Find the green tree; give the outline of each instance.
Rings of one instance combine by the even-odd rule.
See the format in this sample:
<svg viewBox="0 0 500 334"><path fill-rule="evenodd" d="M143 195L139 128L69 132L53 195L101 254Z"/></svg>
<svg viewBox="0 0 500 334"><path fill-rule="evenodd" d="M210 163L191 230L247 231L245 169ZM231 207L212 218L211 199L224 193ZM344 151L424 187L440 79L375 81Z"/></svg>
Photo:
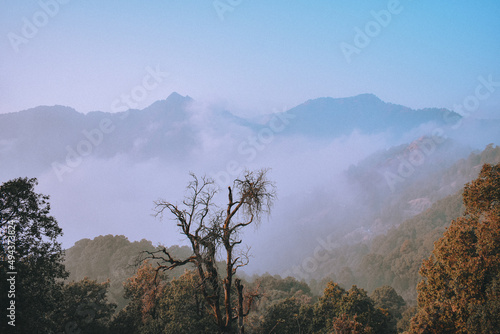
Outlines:
<svg viewBox="0 0 500 334"><path fill-rule="evenodd" d="M83 239L78 241L70 248L65 250L65 265L70 274L68 279L76 281L80 280L86 277L101 282L110 279L110 286L107 295L110 301L117 304L117 311L121 310L128 303L124 296L124 289L123 282L136 273L137 269L137 259L144 250L153 251L156 249L150 241L145 240L130 242L124 235L106 235L104 236L98 236L93 239ZM169 253L176 257L187 256L192 255L188 246L172 246L167 249ZM169 271L169 277L180 277L184 272L185 268L178 268L177 270Z"/></svg>
<svg viewBox="0 0 500 334"><path fill-rule="evenodd" d="M252 283L245 283L249 290L254 292L254 295L258 296L257 302L252 306L252 311L245 319L245 329L250 333L257 333L264 332L261 327L264 319L268 314L269 308L287 299L293 299L297 304L311 306L313 297L311 290L305 282L301 282L292 277L281 278L279 275L272 276L267 273L259 277L255 275ZM312 315L308 318L312 319Z"/></svg>
<svg viewBox="0 0 500 334"><path fill-rule="evenodd" d="M112 320L109 327L109 332L112 334L135 334L140 333L139 329L142 324L141 319L141 315L140 310L132 306L132 301L126 307L119 311L116 315Z"/></svg>
<svg viewBox="0 0 500 334"><path fill-rule="evenodd" d="M370 298L365 290L353 285L350 290L348 290L342 299L341 306L341 314L346 314L349 316L356 316L356 320L363 324L367 329L372 331L372 333L376 333L385 334L390 333L389 326L390 316L388 312L375 307L373 300Z"/></svg>
<svg viewBox="0 0 500 334"><path fill-rule="evenodd" d="M326 329L328 325L330 320L341 315L342 311L342 299L346 293L345 289L344 289L337 284L332 281L328 282L323 294L318 301L314 306L314 314L312 327L312 331L316 333L327 333Z"/></svg>
<svg viewBox="0 0 500 334"><path fill-rule="evenodd" d="M491 318L485 306L498 307L498 276L500 272L500 165L491 165L485 164L477 179L465 186L463 196L466 211L463 216L453 221L440 240L436 242L432 255L423 262L420 272L425 279L418 284L418 314L412 319L411 332L418 333L479 333L492 333L486 328L494 328L494 332L498 332L498 328L492 325L497 322L498 313Z"/></svg>
<svg viewBox="0 0 500 334"><path fill-rule="evenodd" d="M312 331L315 333L329 333L335 330L334 323L341 327L345 325L349 328L351 320L353 326L357 323L361 323L365 331L370 331L370 333L390 333L389 325L390 317L388 312L375 307L374 303L365 290L361 289L354 285L347 291L335 283L330 282L325 289L324 294L315 305L314 316Z"/></svg>
<svg viewBox="0 0 500 334"><path fill-rule="evenodd" d="M62 263L63 259L63 252L57 238L63 234L54 217L49 215L50 211L49 197L35 192L37 179L19 178L0 184L0 228L1 240L0 249L1 273L0 277L1 309L5 311L11 302L15 302L15 320L16 330L20 333L46 333L54 330L56 321L51 315L57 310L62 290L62 280L68 276ZM7 328L12 329L6 322L4 314L0 327L5 333ZM15 298L9 298L6 292L11 290L12 286L15 291ZM12 279L9 283L6 278ZM6 274L12 272L18 274Z"/></svg>
<svg viewBox="0 0 500 334"><path fill-rule="evenodd" d="M63 286L62 298L59 302L58 308L53 317L57 319L56 330L57 333L79 332L100 334L107 333L111 317L117 304L108 303L106 294L109 287L109 282L99 283L97 281L86 278L80 281L69 283Z"/></svg>
<svg viewBox="0 0 500 334"><path fill-rule="evenodd" d="M159 316L166 321L165 329L165 333L193 334L198 333L200 334L217 333L218 329L211 316L207 311L206 303L200 290L198 289L200 282L198 275L193 271L187 271L181 277L171 280L164 288L160 301Z"/></svg>
<svg viewBox="0 0 500 334"><path fill-rule="evenodd" d="M400 333L407 332L410 328L411 321L413 317L414 317L418 310L417 306L410 306L405 309L400 320L398 321L397 326L397 332Z"/></svg>
<svg viewBox="0 0 500 334"><path fill-rule="evenodd" d="M156 271L150 262L144 262L133 277L129 278L125 284L125 297L131 300L129 304L117 314L110 327L113 334L134 333L154 334L159 333L171 333L188 334L217 333L218 329L207 310L203 296L198 288L200 284L198 276L192 271L187 271L178 278L168 281L166 276L160 271Z"/></svg>
<svg viewBox="0 0 500 334"><path fill-rule="evenodd" d="M370 296L376 308L388 311L391 317L389 324L389 329L392 333L397 331L397 322L402 318L402 314L405 310L406 304L403 298L397 294L396 290L390 286L385 285L374 290Z"/></svg>
<svg viewBox="0 0 500 334"><path fill-rule="evenodd" d="M259 332L264 333L273 333L288 334L305 333L309 333L310 323L311 319L307 316L308 306L303 304L294 298L287 298L274 304L268 308L263 318L262 324Z"/></svg>

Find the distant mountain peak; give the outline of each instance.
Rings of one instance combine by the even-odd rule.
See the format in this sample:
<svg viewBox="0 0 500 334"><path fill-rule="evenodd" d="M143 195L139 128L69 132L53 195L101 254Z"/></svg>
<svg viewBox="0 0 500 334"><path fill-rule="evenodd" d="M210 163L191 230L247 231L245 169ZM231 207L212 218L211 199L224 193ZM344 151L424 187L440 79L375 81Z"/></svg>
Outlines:
<svg viewBox="0 0 500 334"><path fill-rule="evenodd" d="M378 101L383 102L380 98L375 95L371 93L365 93L357 95L351 97L341 98L344 100L349 99L354 100L371 101L369 102Z"/></svg>
<svg viewBox="0 0 500 334"><path fill-rule="evenodd" d="M415 110L401 105L385 102L373 94L366 93L350 97L340 98L323 97L310 100L285 112L297 118L287 128L288 133L305 133L315 136L347 135L356 129L365 133L380 133L390 130L396 136L401 135L424 124L432 122L439 125L450 125L455 117L454 113L444 109L431 108Z"/></svg>
<svg viewBox="0 0 500 334"><path fill-rule="evenodd" d="M176 92L172 92L167 98L163 100L159 100L153 103L147 107L138 112L138 114L144 113L148 114L152 117L167 118L171 121L180 121L185 120L187 116L186 111L187 105L194 101L191 97L187 96L182 96Z"/></svg>
<svg viewBox="0 0 500 334"><path fill-rule="evenodd" d="M195 100L188 96L182 96L176 92L172 92L166 99L156 101L147 107L143 109L143 111L150 110L157 110L157 111L161 110L172 109L172 108L177 109L182 109L182 106Z"/></svg>
<svg viewBox="0 0 500 334"><path fill-rule="evenodd" d="M45 105L41 105L39 106L27 109L20 111L20 113L52 113L56 112L61 113L78 113L75 109L68 106L58 105L49 106Z"/></svg>
<svg viewBox="0 0 500 334"><path fill-rule="evenodd" d="M356 104L381 104L381 103L385 104L386 102L383 101L375 95L370 93L366 93L348 97L335 98L331 97L321 97L309 100L296 107L299 107L305 105L317 104L318 105L324 104L333 105Z"/></svg>
<svg viewBox="0 0 500 334"><path fill-rule="evenodd" d="M193 99L187 95L185 96L183 96L176 92L172 92L167 98L166 101L169 102L189 102L193 101Z"/></svg>

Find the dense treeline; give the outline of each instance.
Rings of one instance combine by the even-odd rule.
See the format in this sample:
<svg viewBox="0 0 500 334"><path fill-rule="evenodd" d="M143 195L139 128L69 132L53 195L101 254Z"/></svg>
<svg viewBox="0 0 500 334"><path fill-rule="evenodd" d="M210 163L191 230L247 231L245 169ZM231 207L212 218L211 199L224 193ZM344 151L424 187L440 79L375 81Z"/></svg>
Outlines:
<svg viewBox="0 0 500 334"><path fill-rule="evenodd" d="M69 273L68 281L78 281L87 278L101 282L110 281L109 294L110 301L116 303L118 311L126 305L127 301L124 297L124 292L123 283L135 273L140 262L142 252L147 251L153 251L159 248L154 246L153 247L152 242L144 239L140 241L131 242L124 236L121 235L117 236L108 235L104 236L99 236L93 239L83 239L76 242L74 246L66 250L64 263ZM171 246L168 250L177 256L184 256L192 254L188 247ZM184 270L180 268L169 272L169 277L178 277L183 274Z"/></svg>
<svg viewBox="0 0 500 334"><path fill-rule="evenodd" d="M321 297L313 296L308 285L291 277L283 278L276 276L264 275L252 283L244 282L248 290L258 299L250 316L246 320L246 333L331 333L338 327L355 327L371 333L396 333L398 321L402 319L406 306L405 302L391 287L387 286L376 289L371 296L363 289L354 286L348 291L330 281ZM136 274L125 283L125 290L130 302L110 323L110 333L218 333L217 328L199 290L199 279L193 271L186 271L181 277L171 280L165 275L157 275L151 263L145 263L139 269Z"/></svg>
<svg viewBox="0 0 500 334"><path fill-rule="evenodd" d="M411 321L411 333L498 333L500 322L499 318L500 306L499 300L500 290L500 164L494 165L485 164L477 179L465 186L463 196L465 211L462 216L452 221L444 234L435 244L431 255L423 263L420 270L423 280L418 283L418 313Z"/></svg>
<svg viewBox="0 0 500 334"><path fill-rule="evenodd" d="M452 220L461 216L465 209L462 199L462 190L434 203L431 208L420 214L405 221L397 227L390 230L384 235L375 238L369 247L369 253L363 256L360 263L353 270L361 279L355 282L369 290L381 285L391 285L408 301L415 301L417 296L416 285L420 279L418 272L423 259L427 258L432 251L434 244L441 236ZM454 182L466 183L476 178L480 171L481 166L487 163L492 164L500 163L500 147L489 146L479 154L471 154L468 159L460 160L444 173L429 179L422 187L431 193L442 188L443 184L450 184Z"/></svg>
<svg viewBox="0 0 500 334"><path fill-rule="evenodd" d="M52 316L58 309L60 299L62 295L62 279L66 278L68 274L62 264L63 252L57 238L62 235L62 231L54 217L50 216L50 205L48 196L36 193L34 189L37 184L37 179L20 178L0 184L0 233L1 237L0 250L0 305L2 312L0 324L1 332L5 333L9 330L16 329L20 333L28 333L47 332L55 329L59 321Z"/></svg>
<svg viewBox="0 0 500 334"><path fill-rule="evenodd" d="M67 252L66 267L63 262L64 253L56 238L63 233L51 215L48 197L35 192L36 179L19 178L0 185L0 216L2 239L0 253L2 281L1 307L7 311L7 320L1 323L2 332L14 328L23 333L208 333L246 333L410 333L498 333L498 321L500 286L500 164L484 164L477 179L467 184L462 192L436 202L429 210L405 222L365 247L354 271L347 266L337 279L305 282L292 277L256 276L250 281L236 275L225 279L235 281L224 294L230 301L218 304L224 313L226 305L238 305L240 312L239 318L245 309L244 326L230 322L222 330L214 315L214 296L201 289L203 283L198 266L168 266L164 263L181 263L173 257L188 258L181 264L192 263L195 255L188 247L154 247L149 241L131 242L123 236L103 236L79 241ZM403 291L410 297L417 285L418 307L409 306L397 291ZM241 195L255 196L258 183L253 180L243 184ZM193 244L202 240L216 254L211 242L219 236L210 232L207 239L197 239L200 234L193 234ZM354 281L361 270L365 272L364 285L346 285L344 281ZM218 280L224 274L225 262L212 263ZM188 233L191 223L177 206L170 206L170 210L178 214L178 218L187 222ZM234 202L229 188L229 209L244 202L245 196ZM498 159L498 148L491 149L487 159ZM155 257L144 260L144 254L166 254L168 258ZM202 209L196 217L207 217L207 209ZM196 197L194 203L210 204ZM244 226L238 220L234 226ZM212 228L221 216L217 215ZM216 261L213 255L207 261ZM424 278L419 280L417 272Z"/></svg>
<svg viewBox="0 0 500 334"><path fill-rule="evenodd" d="M16 287L20 293L15 298L15 311L11 312L12 319L11 324L2 321L2 331L16 327L19 332L42 333L75 333L80 332L103 333L220 333L199 288L201 283L198 275L188 268L179 278L157 270L157 266L145 260L124 283L124 296L129 302L121 311L116 312L116 304L109 300L110 278L102 282L88 278L64 283L59 279L66 278L68 274L62 263L63 253L55 238L62 232L54 218L49 215L50 208L47 197L34 192L35 179L17 179L1 185L1 199L2 237L2 275L7 277L7 272L15 267L24 272ZM327 333L338 328L358 328L369 329L376 333L386 333L395 332L395 324L405 302L389 287L379 291L371 299L366 291L355 286L347 291L331 281L321 298L313 296L307 284L290 277L284 279L267 275L252 282L245 282L247 295L256 300L252 312L252 317L247 318L247 333L262 333L270 331L285 333L305 332L316 333ZM145 241L131 243L124 237L105 236L91 240L85 239L76 244L70 254L81 266L73 266L77 276L86 271L100 278L106 270L117 279L131 266L130 259L138 260L135 251L141 251L142 245L151 250L152 245ZM16 235L16 249L11 252L8 244L10 234ZM182 254L185 249L173 246L172 253ZM11 302L2 293L2 304L6 306ZM120 259L119 251L128 251L129 255ZM8 287L2 284L2 291L8 291ZM124 271L117 270L120 265L124 266Z"/></svg>
<svg viewBox="0 0 500 334"><path fill-rule="evenodd" d="M460 190L454 194L437 201L427 210L390 229L386 234L376 237L370 242L344 246L331 252L330 259L323 264L308 283L315 294L321 294L327 282L332 280L348 287L354 284L365 287L369 291L384 285L390 285L411 304L416 302L416 284L420 279L418 272L422 260L430 254L435 243L452 220L460 216L464 209ZM78 280L87 277L100 281L110 280L110 299L118 304L119 310L127 303L123 297L123 281L132 275L138 252L145 250L151 251L156 248L147 240L131 243L124 237L101 236L92 241L88 239L83 239L67 250L65 263L70 273L70 280ZM417 188L412 186L413 192L401 194L406 200L424 194L442 194L457 187L450 184L464 184L476 177L483 163L500 163L500 148L489 145L482 153L473 153L466 159L459 160L444 172L431 176L428 182L420 182ZM171 246L168 250L178 257L184 257L191 251L186 247ZM398 207L382 212L381 216L392 216L395 212L404 211L405 207L397 208L403 204L397 204ZM178 277L184 272L179 268L170 273L170 277Z"/></svg>
<svg viewBox="0 0 500 334"><path fill-rule="evenodd" d="M481 153L471 153L467 159L461 159L445 171L432 175L400 193L401 198L399 198L380 212L379 220L394 219L389 217L401 215L404 210L408 208L408 200L425 196L432 197L435 201L429 209L406 220L390 229L384 234L376 237L369 241L342 246L329 251L331 256L318 270L311 275L315 280L311 281L315 286L319 280L325 282L325 277L346 286L356 285L365 287L369 291L383 285L390 285L411 304L415 304L417 295L416 285L420 279L418 271L423 260L428 257L432 250L434 244L441 236L452 220L462 215L464 210L462 199L462 189L444 198L438 199L450 191L471 181L477 177L483 164L500 164L500 146L488 145ZM319 288L314 290L319 292L323 285L319 283Z"/></svg>
<svg viewBox="0 0 500 334"><path fill-rule="evenodd" d="M482 152L473 152L467 158L463 149L458 149L455 143L449 139L445 139L438 137L422 137L414 142L377 153L365 159L355 166L351 166L346 173L353 186L361 189L359 198L363 205L370 207L373 213L371 225L378 225L386 227L391 227L423 211L436 201L459 191L465 183L474 179L479 172L480 164L487 163L495 163L494 158L487 157L493 154L500 159L500 150L492 145L487 146ZM458 160L457 156L466 158ZM434 159L428 159L431 154Z"/></svg>
<svg viewBox="0 0 500 334"><path fill-rule="evenodd" d="M369 253L363 256L361 262L356 269L356 273L361 279L361 284L370 290L382 285L391 285L408 301L416 300L416 285L420 279L418 272L423 259L427 257L432 251L434 242L442 235L451 220L460 216L464 211L460 192L437 202L427 211L406 221L396 228L390 230L386 235L375 238L371 245Z"/></svg>

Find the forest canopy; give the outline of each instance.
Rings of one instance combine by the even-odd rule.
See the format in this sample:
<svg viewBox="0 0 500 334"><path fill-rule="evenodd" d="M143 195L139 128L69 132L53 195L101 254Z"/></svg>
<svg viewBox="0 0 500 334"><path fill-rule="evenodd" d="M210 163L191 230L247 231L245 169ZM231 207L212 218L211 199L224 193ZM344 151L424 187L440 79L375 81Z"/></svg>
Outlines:
<svg viewBox="0 0 500 334"><path fill-rule="evenodd" d="M500 164L484 164L477 178L467 184L461 192L438 201L428 210L410 219L374 240L358 265L358 270L365 269L364 285L350 284L327 278L307 281L267 274L249 276L236 270L240 265L239 259L230 256L220 257L214 247L229 250L240 244L240 234L229 233L252 223L260 215L256 210L268 210L270 204L264 200L273 193L263 171L247 175L230 188L226 207L212 215L208 210L213 196L210 179L196 179L187 188L196 196L185 202L190 211L168 202L156 202L157 208L166 209L176 217L180 229L192 238L192 244L201 248L156 245L146 240L130 242L125 236L100 236L93 239L82 239L64 253L57 239L63 232L51 215L49 197L35 192L36 179L15 179L0 185L0 211L2 238L2 284L6 284L9 270L23 271L23 276L16 276L16 299L15 321L23 331L55 332L89 331L93 333L326 333L426 333L430 332L477 333L490 333L498 330L500 262ZM16 235L16 251L9 245L10 235ZM203 290L203 281L210 274L213 282ZM417 307L412 304L412 291L418 292ZM2 295L2 306L9 307L9 297ZM207 225L196 225L194 220L207 218ZM36 330L27 319L39 319ZM226 315L218 320L216 311ZM235 208L243 210L240 216Z"/></svg>

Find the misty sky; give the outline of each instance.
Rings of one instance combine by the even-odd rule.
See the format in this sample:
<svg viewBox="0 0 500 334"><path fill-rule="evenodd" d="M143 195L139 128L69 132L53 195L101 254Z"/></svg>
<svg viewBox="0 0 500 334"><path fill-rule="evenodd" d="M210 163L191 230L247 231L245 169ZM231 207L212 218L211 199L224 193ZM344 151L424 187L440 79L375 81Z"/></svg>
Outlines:
<svg viewBox="0 0 500 334"><path fill-rule="evenodd" d="M250 161L238 153L238 146L252 135L251 130L232 123L219 126L212 124L214 111L224 108L237 115L251 116L285 111L310 99L327 96L337 98L373 93L384 101L413 108L440 107L450 108L476 99L480 104L472 117L498 117L500 104L500 1L363 1L161 0L138 1L54 0L18 1L0 1L0 113L16 112L42 105L65 105L84 113L95 111L114 112L145 108L156 101L166 99L173 91L196 100L187 110L185 126L193 138L177 135L173 144L185 159L178 163L175 155L167 162L156 157L140 160L134 158L133 152L118 152L106 159L91 154L61 182L49 165L40 170L38 191L50 195L53 213L64 230L63 246L67 248L81 238L93 238L100 234L124 234L132 240L146 239L171 245L185 242L171 221L160 224L152 215L153 201L162 198L174 201L182 198L191 171L199 174L218 175L232 159L247 169L271 168L270 179L276 182L279 195L272 218L258 229L246 231L245 238L255 257L252 270L284 270L287 264L279 259L291 258L301 261L303 247L315 249L318 236L335 235L337 226L350 226L342 211L365 214L358 204L359 191L346 181L343 171L375 152L410 141L435 128L434 124L407 133L395 143L388 131L377 133L354 132L320 141L306 136L278 136ZM462 144L470 142L462 127L459 138ZM1 143L6 151L13 142L6 139ZM196 147L182 146L191 140L200 144ZM147 140L138 136L138 147ZM156 132L153 122L148 131Z"/></svg>
<svg viewBox="0 0 500 334"><path fill-rule="evenodd" d="M143 1L95 1L42 0L38 1L1 1L0 9L0 113L13 112L41 105L68 105L81 112L100 111L116 111L125 104L123 96L135 93L136 99L125 103L141 109L175 91L201 101L221 105L240 115L261 114L284 110L310 99L323 96L342 97L372 92L385 101L405 105L413 108L440 107L452 108L474 92L479 76L490 76L500 82L500 19L500 2L496 0L486 1L331 1L261 1L255 0L187 1L159 0ZM500 95L496 94L482 104L485 110L500 105ZM150 71L162 72L158 81L152 81Z"/></svg>

